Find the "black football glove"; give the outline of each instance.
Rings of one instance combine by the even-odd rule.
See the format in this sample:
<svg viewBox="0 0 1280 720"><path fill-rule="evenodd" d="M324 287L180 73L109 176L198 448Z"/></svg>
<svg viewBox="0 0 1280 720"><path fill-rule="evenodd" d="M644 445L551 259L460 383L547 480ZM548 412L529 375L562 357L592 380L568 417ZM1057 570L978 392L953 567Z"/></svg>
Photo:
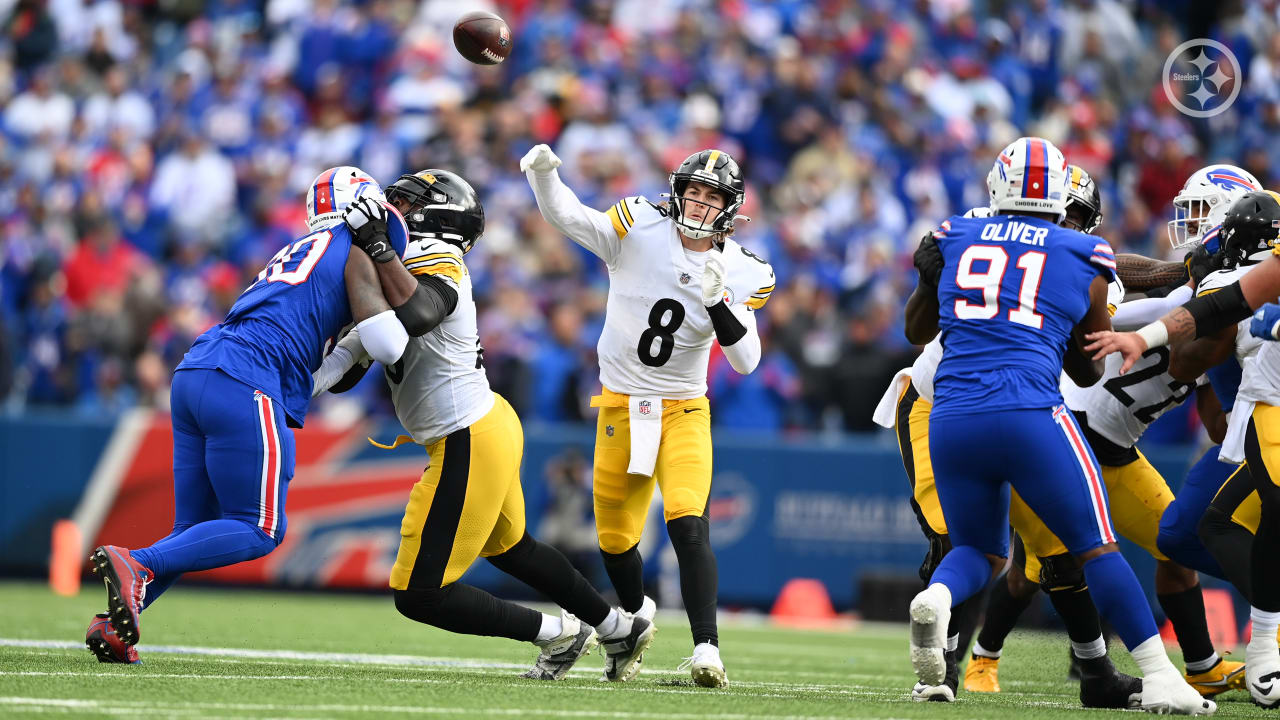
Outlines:
<svg viewBox="0 0 1280 720"><path fill-rule="evenodd" d="M342 217L351 232L353 244L360 248L376 262L384 263L397 258L389 240L386 208L377 200L368 196L357 199L343 211Z"/></svg>
<svg viewBox="0 0 1280 720"><path fill-rule="evenodd" d="M1204 244L1197 246L1184 257L1184 263L1190 279L1196 288L1206 276L1222 267L1222 253L1212 254Z"/></svg>
<svg viewBox="0 0 1280 720"><path fill-rule="evenodd" d="M941 274L945 265L943 254L937 244L936 238L931 231L922 238L913 256L914 264L919 273L921 283L936 289L940 281Z"/></svg>

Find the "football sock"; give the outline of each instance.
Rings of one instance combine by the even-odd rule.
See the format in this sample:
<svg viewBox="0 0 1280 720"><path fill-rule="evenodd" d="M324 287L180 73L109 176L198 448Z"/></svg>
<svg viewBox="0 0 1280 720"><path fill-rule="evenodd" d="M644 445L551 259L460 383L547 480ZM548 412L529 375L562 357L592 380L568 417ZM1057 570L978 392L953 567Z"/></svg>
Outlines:
<svg viewBox="0 0 1280 720"><path fill-rule="evenodd" d="M543 627L544 614L495 597L480 589L460 583L453 583L442 588L394 590L396 610L410 619L453 632L472 635L504 637L521 641L531 642L537 638Z"/></svg>
<svg viewBox="0 0 1280 720"><path fill-rule="evenodd" d="M642 607L644 594L643 581L643 562L637 546L633 547L621 553L613 554L600 550L606 571L618 597L621 608L626 612L635 613Z"/></svg>
<svg viewBox="0 0 1280 720"><path fill-rule="evenodd" d="M1118 552L1108 552L1096 556L1084 563L1085 578L1094 602L1101 614L1117 632L1130 652L1154 636L1157 643L1160 642L1154 619L1141 586L1129 565ZM1169 662L1161 645L1159 652L1165 663Z"/></svg>
<svg viewBox="0 0 1280 720"><path fill-rule="evenodd" d="M1101 634L1092 641L1083 643L1071 641L1072 652L1078 660L1090 660L1106 656L1107 648L1105 640Z"/></svg>
<svg viewBox="0 0 1280 720"><path fill-rule="evenodd" d="M1165 651L1161 637L1157 633L1128 649L1132 657L1141 670L1144 677L1160 673L1174 673L1179 674L1177 670L1172 664ZM1089 566L1086 562L1086 571ZM1108 553L1113 555L1118 553Z"/></svg>
<svg viewBox="0 0 1280 720"><path fill-rule="evenodd" d="M1211 507L1206 510L1199 524L1199 535L1206 548L1214 557L1222 569L1224 577L1244 596L1247 601L1252 601L1252 563L1250 553L1242 550L1252 547L1254 536L1245 528L1232 521L1229 514L1216 507Z"/></svg>
<svg viewBox="0 0 1280 720"><path fill-rule="evenodd" d="M563 624L560 617L544 613L541 616L541 625L535 640L544 642L557 637L564 632Z"/></svg>
<svg viewBox="0 0 1280 720"><path fill-rule="evenodd" d="M607 602L560 551L535 539L527 532L517 544L502 554L487 558L489 562L502 571L524 582L591 626L596 626L607 617L611 609Z"/></svg>
<svg viewBox="0 0 1280 720"><path fill-rule="evenodd" d="M158 575L150 582L146 586L146 594L143 602L142 609L144 610L158 598L162 594L173 585L180 576L178 573L169 573L164 575Z"/></svg>
<svg viewBox="0 0 1280 720"><path fill-rule="evenodd" d="M1186 668L1189 673L1203 672L1216 665L1219 659L1214 649L1209 635L1201 586L1197 583L1194 587L1178 592L1157 595L1158 602L1172 625L1183 653Z"/></svg>
<svg viewBox="0 0 1280 720"><path fill-rule="evenodd" d="M595 626L598 634L601 639L610 639L627 635L631 632L632 626L632 619L616 609L611 608L606 619L599 624Z"/></svg>
<svg viewBox="0 0 1280 720"><path fill-rule="evenodd" d="M1091 598L1088 588L1062 588L1053 590L1048 593L1051 602L1063 621L1070 639L1073 643L1088 644L1103 636L1098 611Z"/></svg>
<svg viewBox="0 0 1280 720"><path fill-rule="evenodd" d="M983 589L991 575L991 566L986 556L976 548L971 546L956 546L940 562L931 579L931 584L941 584L947 587L951 594L953 606L971 597Z"/></svg>
<svg viewBox="0 0 1280 720"><path fill-rule="evenodd" d="M1015 597L1009 589L1006 576L1002 576L994 582L990 592L985 620L978 636L978 642L987 657L998 657L1007 636L1012 630L1020 616L1029 605L1034 595L1024 598Z"/></svg>
<svg viewBox="0 0 1280 720"><path fill-rule="evenodd" d="M978 657L983 657L995 659L999 659L1002 653L1002 649L991 650L986 648L982 643L981 636L974 645L972 651L972 655Z"/></svg>
<svg viewBox="0 0 1280 720"><path fill-rule="evenodd" d="M260 557L270 552L277 546L277 542L254 525L241 520L222 518L195 524L179 533L172 534L149 547L131 550L131 557L149 569L158 577L221 567Z"/></svg>
<svg viewBox="0 0 1280 720"><path fill-rule="evenodd" d="M1250 613L1250 618L1252 625L1249 645L1256 642L1262 647L1274 642L1280 622L1280 612L1270 612L1253 607Z"/></svg>
<svg viewBox="0 0 1280 720"><path fill-rule="evenodd" d="M718 580L717 563L709 542L709 522L705 516L684 516L667 522L668 531L679 565L681 592L695 645L703 642L718 646L716 607Z"/></svg>

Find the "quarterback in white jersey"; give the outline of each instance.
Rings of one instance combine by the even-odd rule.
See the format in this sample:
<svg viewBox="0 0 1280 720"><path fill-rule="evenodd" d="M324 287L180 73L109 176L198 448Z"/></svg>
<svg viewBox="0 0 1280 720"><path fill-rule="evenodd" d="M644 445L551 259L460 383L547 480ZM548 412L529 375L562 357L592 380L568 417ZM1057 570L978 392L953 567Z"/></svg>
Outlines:
<svg viewBox="0 0 1280 720"><path fill-rule="evenodd" d="M410 235L402 262L419 283L418 290L432 308L429 333L411 339L399 361L385 368L397 416L410 435L398 437L390 448L411 440L425 447L430 463L410 494L401 529L401 542L390 580L398 610L408 618L455 632L531 641L541 649L535 665L524 677L558 680L599 642L607 649L606 670L632 674L655 632L650 622L613 609L559 551L532 538L525 529L524 503L519 473L523 450L522 423L505 399L491 391L483 365L471 280L463 258L484 230L484 211L472 186L453 172L433 169L402 177L387 189L387 201L403 215ZM535 588L563 607L560 617L538 613L457 581L479 556ZM357 382L370 364L355 330L344 338L315 375L315 393L335 386L340 391ZM360 216L355 222L376 222L378 218Z"/></svg>
<svg viewBox="0 0 1280 720"><path fill-rule="evenodd" d="M733 369L742 374L753 372L761 356L753 311L763 306L774 288L773 268L730 238L745 196L741 172L731 156L715 149L690 155L670 177L671 201L657 205L642 197L627 197L603 212L583 206L558 177L559 160L546 144L532 148L521 163L546 221L605 261L610 280L605 323L598 345L602 391L591 403L600 409L595 450L593 494L598 538L608 573L625 610L645 614L653 603L643 596L642 563L637 547L655 482L661 487L666 521L680 567L681 589L696 646L688 663L695 683L716 688L728 684L719 652L716 619L716 564L710 545L706 512L710 490L712 457L709 408L705 395L709 354L713 340L718 341Z"/></svg>

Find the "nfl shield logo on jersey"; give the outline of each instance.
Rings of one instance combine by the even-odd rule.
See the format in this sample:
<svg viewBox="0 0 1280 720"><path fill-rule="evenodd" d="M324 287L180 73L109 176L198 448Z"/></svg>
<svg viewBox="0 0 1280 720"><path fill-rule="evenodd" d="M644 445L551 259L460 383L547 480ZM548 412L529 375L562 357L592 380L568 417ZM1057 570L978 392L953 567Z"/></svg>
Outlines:
<svg viewBox="0 0 1280 720"><path fill-rule="evenodd" d="M639 414L644 415L649 415L651 411L651 401L643 400L638 403L638 410Z"/></svg>

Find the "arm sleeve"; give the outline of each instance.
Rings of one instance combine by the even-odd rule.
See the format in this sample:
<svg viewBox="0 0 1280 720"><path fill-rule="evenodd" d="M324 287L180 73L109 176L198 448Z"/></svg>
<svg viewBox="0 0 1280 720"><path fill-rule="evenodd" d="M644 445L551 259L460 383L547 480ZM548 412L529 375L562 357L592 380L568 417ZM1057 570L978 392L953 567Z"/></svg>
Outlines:
<svg viewBox="0 0 1280 720"><path fill-rule="evenodd" d="M320 368L313 375L313 398L334 386L352 368L358 364L368 364L370 358L363 348L358 331L354 329L342 338L330 354L325 357Z"/></svg>
<svg viewBox="0 0 1280 720"><path fill-rule="evenodd" d="M366 319L357 325L357 329L360 333L361 341L369 355L385 365L392 365L401 357L410 337L393 310L387 310Z"/></svg>
<svg viewBox="0 0 1280 720"><path fill-rule="evenodd" d="M730 306L722 302L708 309L717 338L727 359L736 372L745 375L751 373L758 365L761 355L761 345L754 313L744 304Z"/></svg>
<svg viewBox="0 0 1280 720"><path fill-rule="evenodd" d="M1123 303L1119 305L1112 319L1113 328L1117 331L1132 331L1158 320L1168 312L1188 301L1192 294L1192 289L1185 285L1175 290L1165 297L1141 299Z"/></svg>
<svg viewBox="0 0 1280 720"><path fill-rule="evenodd" d="M525 174L534 192L541 214L554 227L572 240L595 254L611 266L616 260L621 248L621 240L629 227L624 224L626 216L613 215L617 205L610 209L610 213L604 213L582 205L572 190L563 183L554 169L548 173L539 173L529 169ZM625 213L625 207L619 212Z"/></svg>
<svg viewBox="0 0 1280 720"><path fill-rule="evenodd" d="M418 286L412 296L403 304L394 309L397 316L410 336L419 337L432 331L456 308L458 297L456 290L436 274L421 274L417 276Z"/></svg>

